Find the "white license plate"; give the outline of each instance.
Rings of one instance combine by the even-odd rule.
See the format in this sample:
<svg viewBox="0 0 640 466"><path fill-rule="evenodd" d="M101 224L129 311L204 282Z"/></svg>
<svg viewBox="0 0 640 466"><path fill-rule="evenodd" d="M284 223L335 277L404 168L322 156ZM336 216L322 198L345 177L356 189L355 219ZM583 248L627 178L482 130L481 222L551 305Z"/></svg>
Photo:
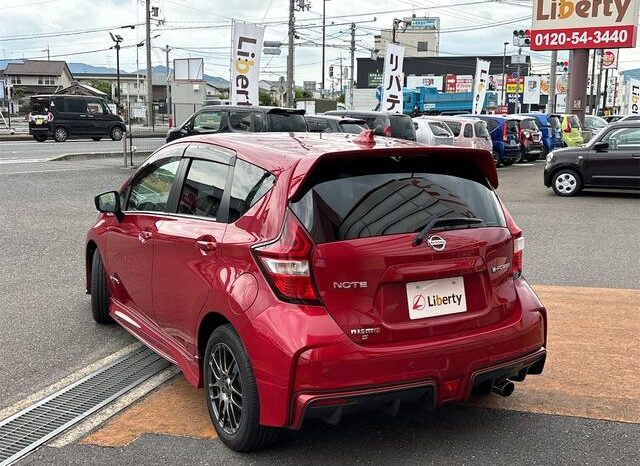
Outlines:
<svg viewBox="0 0 640 466"><path fill-rule="evenodd" d="M465 312L467 308L463 277L454 277L450 278L407 283L406 287L409 316L412 320L451 314Z"/></svg>

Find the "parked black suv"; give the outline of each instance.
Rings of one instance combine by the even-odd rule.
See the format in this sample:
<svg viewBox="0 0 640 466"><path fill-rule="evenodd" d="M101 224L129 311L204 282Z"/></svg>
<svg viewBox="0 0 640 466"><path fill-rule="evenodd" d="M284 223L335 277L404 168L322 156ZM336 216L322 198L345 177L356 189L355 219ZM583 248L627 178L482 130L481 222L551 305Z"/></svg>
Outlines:
<svg viewBox="0 0 640 466"><path fill-rule="evenodd" d="M105 137L109 137L113 140L121 140L126 129L123 119L117 115L113 114L104 100L96 97L69 95L36 95L30 98L31 110L29 116L29 132L37 141L42 142L51 137L57 142L63 142L70 138L90 138L97 141Z"/></svg>
<svg viewBox="0 0 640 466"><path fill-rule="evenodd" d="M585 188L601 188L640 189L640 121L625 121L618 123L613 123L608 126L584 146L559 149L553 151L547 155L547 160L544 171L544 183L546 187L551 187L555 193L561 196L573 196Z"/></svg>
<svg viewBox="0 0 640 466"><path fill-rule="evenodd" d="M166 140L168 142L187 136L193 135L228 132L308 132L308 127L304 116L305 111L301 109L293 109L276 107L246 106L213 105L202 108L186 120L181 126L173 128L168 132Z"/></svg>
<svg viewBox="0 0 640 466"><path fill-rule="evenodd" d="M388 112L364 111L340 110L331 111L325 112L324 115L329 115L344 116L357 119L365 120L369 129L374 130L374 134L378 135L416 141L416 134L412 119L407 115Z"/></svg>

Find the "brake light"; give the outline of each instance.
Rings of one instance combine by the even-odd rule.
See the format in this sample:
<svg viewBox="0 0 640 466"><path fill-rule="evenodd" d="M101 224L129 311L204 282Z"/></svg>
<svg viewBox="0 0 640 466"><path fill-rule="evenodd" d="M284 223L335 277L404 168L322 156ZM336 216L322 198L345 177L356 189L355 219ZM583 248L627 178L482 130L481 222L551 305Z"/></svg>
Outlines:
<svg viewBox="0 0 640 466"><path fill-rule="evenodd" d="M301 302L311 304L317 304L319 300L311 277L310 260L314 244L292 213L287 211L282 232L274 242L264 245L259 245L253 248L253 252L268 281L279 298L291 302Z"/></svg>
<svg viewBox="0 0 640 466"><path fill-rule="evenodd" d="M28 115L28 122L32 122L33 120L32 114L31 111Z"/></svg>
<svg viewBox="0 0 640 466"><path fill-rule="evenodd" d="M571 124L569 119L567 117L566 121L566 125L564 131L564 132L569 133L571 133L572 129Z"/></svg>
<svg viewBox="0 0 640 466"><path fill-rule="evenodd" d="M508 130L506 122L503 126L503 140L504 142L508 142Z"/></svg>
<svg viewBox="0 0 640 466"><path fill-rule="evenodd" d="M513 246L512 267L513 279L516 280L522 276L523 262L524 238L520 233L520 236L514 238L513 242Z"/></svg>
<svg viewBox="0 0 640 466"><path fill-rule="evenodd" d="M54 117L52 113L50 111L47 115L48 117L48 121L51 122L54 120Z"/></svg>
<svg viewBox="0 0 640 466"><path fill-rule="evenodd" d="M391 127L389 126L388 126L384 128L383 131L384 136L389 137L393 136L392 135Z"/></svg>

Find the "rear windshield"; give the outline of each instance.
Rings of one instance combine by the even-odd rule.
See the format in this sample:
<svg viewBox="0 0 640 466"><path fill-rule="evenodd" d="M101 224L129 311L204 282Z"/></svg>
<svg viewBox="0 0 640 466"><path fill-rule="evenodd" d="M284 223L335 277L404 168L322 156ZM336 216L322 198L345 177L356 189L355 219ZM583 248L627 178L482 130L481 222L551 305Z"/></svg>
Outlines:
<svg viewBox="0 0 640 466"><path fill-rule="evenodd" d="M446 126L442 123L436 122L428 122L428 124L435 137L451 137L451 135L448 130Z"/></svg>
<svg viewBox="0 0 640 466"><path fill-rule="evenodd" d="M303 115L294 113L268 113L269 123L270 132L307 132L307 128L306 121Z"/></svg>
<svg viewBox="0 0 640 466"><path fill-rule="evenodd" d="M458 137L460 133L461 127L461 123L457 122L451 122L447 121L446 123L447 125L450 129L455 137Z"/></svg>
<svg viewBox="0 0 640 466"><path fill-rule="evenodd" d="M510 120L505 123L507 126L508 133L513 133L518 134L518 122L514 120Z"/></svg>
<svg viewBox="0 0 640 466"><path fill-rule="evenodd" d="M547 120L548 125L553 129L561 129L561 123L560 119L556 116L549 116Z"/></svg>
<svg viewBox="0 0 640 466"><path fill-rule="evenodd" d="M301 193L289 206L316 242L323 243L379 236L419 232L432 218L447 217L481 218L484 222L478 227L505 227L505 221L496 196L484 178L468 166L452 166L450 162L434 160L427 162L418 158L404 158L397 160L390 158L369 159L366 164L357 164L347 160L322 164L311 175ZM466 225L446 228L468 228Z"/></svg>
<svg viewBox="0 0 640 466"><path fill-rule="evenodd" d="M539 130L539 128L535 119L531 118L532 119L524 119L520 121L520 124L522 129L535 130Z"/></svg>
<svg viewBox="0 0 640 466"><path fill-rule="evenodd" d="M482 122L476 122L474 125L474 129L476 137L485 138L490 138L489 134L487 130L486 123L481 121Z"/></svg>
<svg viewBox="0 0 640 466"><path fill-rule="evenodd" d="M47 113L49 110L49 100L47 99L32 99L30 103L30 109L31 113L35 114L38 113Z"/></svg>
<svg viewBox="0 0 640 466"><path fill-rule="evenodd" d="M411 140L415 140L416 138L415 132L412 119L407 116L391 116L390 119L392 135L393 137Z"/></svg>
<svg viewBox="0 0 640 466"><path fill-rule="evenodd" d="M339 123L342 132L348 133L359 134L365 127L364 125L356 124L357 123L343 122Z"/></svg>

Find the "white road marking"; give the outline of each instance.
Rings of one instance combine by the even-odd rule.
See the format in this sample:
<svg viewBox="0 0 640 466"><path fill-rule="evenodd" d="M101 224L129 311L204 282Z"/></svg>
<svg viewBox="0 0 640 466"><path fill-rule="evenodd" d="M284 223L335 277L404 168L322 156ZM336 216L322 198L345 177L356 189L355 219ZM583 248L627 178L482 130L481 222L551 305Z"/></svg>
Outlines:
<svg viewBox="0 0 640 466"><path fill-rule="evenodd" d="M4 173L0 172L0 176L5 175L27 174L38 173L60 172L75 171L99 170L106 168L103 166L92 166L94 167L76 168L61 169L41 170L20 171L14 172L8 172Z"/></svg>
<svg viewBox="0 0 640 466"><path fill-rule="evenodd" d="M42 162L46 162L48 161L47 157L42 159L0 159L0 164L11 164L30 163Z"/></svg>

